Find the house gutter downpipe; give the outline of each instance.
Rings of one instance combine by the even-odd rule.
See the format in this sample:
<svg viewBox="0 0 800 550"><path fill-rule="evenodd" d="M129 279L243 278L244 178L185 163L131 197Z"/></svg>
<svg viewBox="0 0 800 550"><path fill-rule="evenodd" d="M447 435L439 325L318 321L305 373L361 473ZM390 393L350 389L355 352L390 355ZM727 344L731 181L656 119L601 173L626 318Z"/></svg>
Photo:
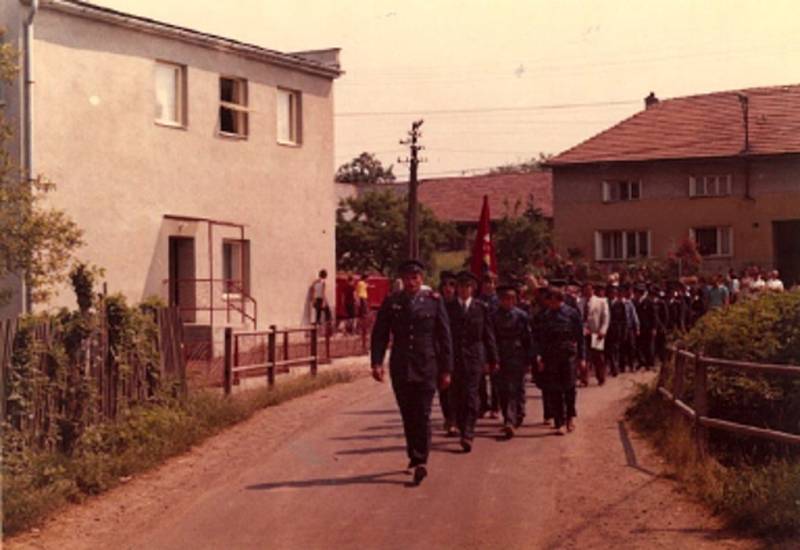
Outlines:
<svg viewBox="0 0 800 550"><path fill-rule="evenodd" d="M21 4L30 10L24 22L23 37L23 133L24 137L23 150L23 163L24 175L30 183L34 177L32 124L33 118L33 103L32 98L33 72L33 22L39 8L39 0L20 0ZM27 284L25 273L22 277L22 310L28 314L32 311L31 297L31 290Z"/></svg>

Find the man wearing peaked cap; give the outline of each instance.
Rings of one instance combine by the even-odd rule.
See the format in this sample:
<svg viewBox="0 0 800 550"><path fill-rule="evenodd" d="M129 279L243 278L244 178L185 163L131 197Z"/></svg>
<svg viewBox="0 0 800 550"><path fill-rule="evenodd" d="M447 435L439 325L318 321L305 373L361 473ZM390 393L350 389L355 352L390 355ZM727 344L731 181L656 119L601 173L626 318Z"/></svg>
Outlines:
<svg viewBox="0 0 800 550"><path fill-rule="evenodd" d="M392 344L389 367L391 383L402 418L410 467L414 474L414 484L418 486L427 475L427 463L431 444L430 417L433 399L437 386L441 389L449 387L452 368L452 344L449 321L442 296L423 287L424 264L416 260L410 260L402 263L399 269L403 281L403 289L386 297L378 312L372 334L371 351L372 376L379 382L383 382L385 377L383 363L391 339Z"/></svg>
<svg viewBox="0 0 800 550"><path fill-rule="evenodd" d="M475 425L480 411L479 388L481 378L487 369L494 370L497 363L497 352L494 332L491 323L489 308L485 303L473 297L478 278L471 273L462 270L457 276L457 298L447 305L447 313L451 324L454 362L453 385L451 396L455 417L461 436L461 445L464 452L470 452L473 445Z"/></svg>

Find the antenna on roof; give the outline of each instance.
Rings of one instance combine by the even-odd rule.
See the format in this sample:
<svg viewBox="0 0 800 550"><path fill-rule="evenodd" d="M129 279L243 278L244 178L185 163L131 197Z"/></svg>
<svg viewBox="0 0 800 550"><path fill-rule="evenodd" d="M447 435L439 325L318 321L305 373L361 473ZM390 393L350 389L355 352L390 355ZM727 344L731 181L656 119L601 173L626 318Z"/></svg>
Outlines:
<svg viewBox="0 0 800 550"><path fill-rule="evenodd" d="M737 93L738 98L741 106L744 126L745 136L743 153L747 153L750 151L749 136L749 100L748 96L742 93Z"/></svg>

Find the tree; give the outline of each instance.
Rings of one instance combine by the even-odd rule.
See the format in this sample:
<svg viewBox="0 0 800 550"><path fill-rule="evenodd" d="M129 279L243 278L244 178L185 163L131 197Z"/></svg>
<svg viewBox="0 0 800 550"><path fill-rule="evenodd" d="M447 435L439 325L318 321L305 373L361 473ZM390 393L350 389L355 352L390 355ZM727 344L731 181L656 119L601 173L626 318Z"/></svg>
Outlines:
<svg viewBox="0 0 800 550"><path fill-rule="evenodd" d="M337 249L337 267L342 270L373 271L388 275L406 258L406 202L404 196L388 191L369 191L360 197L352 197L342 201L337 211L336 245ZM452 224L437 220L431 211L424 206L420 206L419 230L421 259L430 266L434 251L439 247L449 242L455 236L455 229Z"/></svg>
<svg viewBox="0 0 800 550"><path fill-rule="evenodd" d="M536 265L541 263L552 252L552 238L550 226L540 211L533 204L533 197L530 197L525 211L519 216L515 212L507 213L497 224L493 235L498 263L498 269L501 276L509 278L520 278L532 271ZM515 211L520 206L516 204Z"/></svg>
<svg viewBox="0 0 800 550"><path fill-rule="evenodd" d="M499 166L490 170L489 174L504 174L523 173L540 172L545 169L543 166L553 155L540 152L538 157L532 157L528 160L520 163L512 163Z"/></svg>
<svg viewBox="0 0 800 550"><path fill-rule="evenodd" d="M22 275L31 293L31 299L35 302L45 301L49 298L55 285L65 280L76 249L82 245L82 232L64 212L42 205L46 194L54 190L54 184L39 176L32 178L20 172L19 167L14 164L7 146L11 131L0 110L0 284L12 275ZM6 85L15 79L17 71L17 54L7 43L0 46L0 78ZM0 287L0 305L6 305L12 298L12 289Z"/></svg>
<svg viewBox="0 0 800 550"><path fill-rule="evenodd" d="M337 171L335 177L335 182L348 183L379 184L393 183L395 180L392 164L385 170L380 160L376 158L374 154L365 151L351 161L340 166Z"/></svg>

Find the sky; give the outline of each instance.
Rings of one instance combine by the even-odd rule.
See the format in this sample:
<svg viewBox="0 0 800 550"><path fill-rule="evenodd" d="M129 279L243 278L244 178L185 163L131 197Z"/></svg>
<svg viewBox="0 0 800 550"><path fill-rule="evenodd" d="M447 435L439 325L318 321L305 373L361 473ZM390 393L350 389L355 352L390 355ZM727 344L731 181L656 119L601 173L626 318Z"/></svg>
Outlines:
<svg viewBox="0 0 800 550"><path fill-rule="evenodd" d="M603 0L426 0L92 0L97 4L286 52L332 47L342 48L341 61L346 74L335 83L335 161L337 166L365 151L375 153L402 180L407 177L407 164L397 163L408 152L399 144L415 119L423 119L421 178L478 173L496 166L563 151L643 109L643 98L652 90L660 99L749 87L800 83L800 4L795 0Z"/></svg>

